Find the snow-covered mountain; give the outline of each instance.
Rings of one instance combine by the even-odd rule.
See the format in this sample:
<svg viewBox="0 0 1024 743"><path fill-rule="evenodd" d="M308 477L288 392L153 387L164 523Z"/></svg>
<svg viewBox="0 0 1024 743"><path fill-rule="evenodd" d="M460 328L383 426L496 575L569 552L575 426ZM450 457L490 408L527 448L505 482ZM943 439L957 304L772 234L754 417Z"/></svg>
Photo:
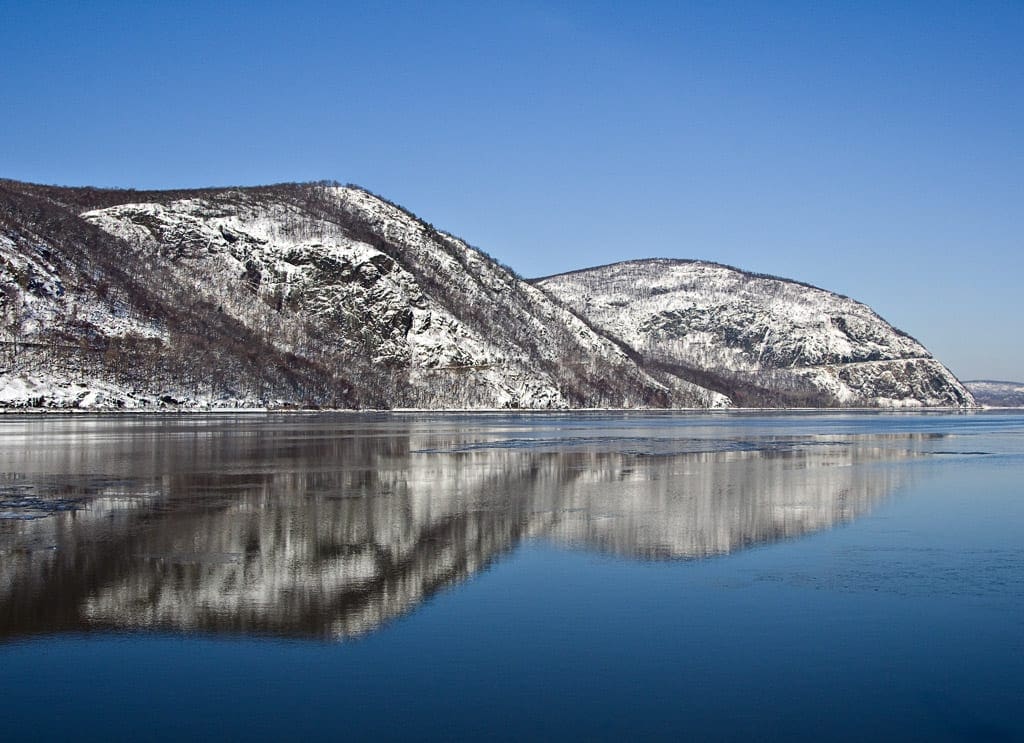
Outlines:
<svg viewBox="0 0 1024 743"><path fill-rule="evenodd" d="M362 189L324 184L288 185L259 188L147 193L35 187L6 183L4 196L12 194L0 242L9 356L20 376L6 384L7 399L46 396L53 404L114 401L129 406L185 401L227 405L281 403L341 407L524 407L708 405L716 396L695 385L669 387L646 374L622 349L545 294L477 250Z"/></svg>
<svg viewBox="0 0 1024 743"><path fill-rule="evenodd" d="M1018 382L987 380L974 380L963 383L970 390L979 404L991 407L1024 407L1024 382Z"/></svg>
<svg viewBox="0 0 1024 743"><path fill-rule="evenodd" d="M591 290L594 280L604 285L608 268L548 279L534 285L464 242L363 189L326 183L158 192L47 187L0 180L0 407L57 407L262 406L478 408L505 407L710 407L734 404L973 404L969 393L915 341L892 330L862 305L796 284L741 275L745 301L727 301L734 287L724 277L702 305L676 301L705 278L680 276L679 288L664 283L665 276L689 265L709 274L731 270L702 264L633 263L636 286L606 297Z"/></svg>
<svg viewBox="0 0 1024 743"><path fill-rule="evenodd" d="M864 304L809 285L707 262L658 259L618 263L540 279L536 284L600 330L628 346L648 371L672 373L721 392L740 405L848 405L857 406L974 405L972 394L916 340L891 326Z"/></svg>

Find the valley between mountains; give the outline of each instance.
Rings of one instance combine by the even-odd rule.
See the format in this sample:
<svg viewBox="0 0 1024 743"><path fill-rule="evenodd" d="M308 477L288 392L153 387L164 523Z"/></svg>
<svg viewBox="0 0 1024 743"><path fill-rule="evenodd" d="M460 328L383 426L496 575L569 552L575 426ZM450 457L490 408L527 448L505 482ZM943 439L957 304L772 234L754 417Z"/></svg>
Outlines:
<svg viewBox="0 0 1024 743"><path fill-rule="evenodd" d="M844 407L975 406L971 392L921 345L859 302L812 286L705 262L661 259L627 262L529 281L456 237L358 187L324 183L153 192L55 187L0 180L0 407L8 409L142 409L307 408L370 409Z"/></svg>

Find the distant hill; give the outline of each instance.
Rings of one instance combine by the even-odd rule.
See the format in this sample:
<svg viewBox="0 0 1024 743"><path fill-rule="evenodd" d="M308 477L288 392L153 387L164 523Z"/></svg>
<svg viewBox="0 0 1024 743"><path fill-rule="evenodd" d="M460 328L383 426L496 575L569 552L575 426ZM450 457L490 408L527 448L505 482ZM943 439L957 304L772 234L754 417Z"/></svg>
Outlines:
<svg viewBox="0 0 1024 743"><path fill-rule="evenodd" d="M1024 382L1017 382L986 380L965 381L965 386L971 391L980 405L992 407L1024 407Z"/></svg>

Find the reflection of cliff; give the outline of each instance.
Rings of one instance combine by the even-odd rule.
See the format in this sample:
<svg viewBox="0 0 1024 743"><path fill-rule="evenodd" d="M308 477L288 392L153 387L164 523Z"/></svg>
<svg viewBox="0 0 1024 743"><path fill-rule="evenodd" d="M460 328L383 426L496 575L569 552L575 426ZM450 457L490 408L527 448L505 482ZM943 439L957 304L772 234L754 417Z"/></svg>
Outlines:
<svg viewBox="0 0 1024 743"><path fill-rule="evenodd" d="M883 448L877 441L857 445L778 441L746 451L614 454L616 446L538 449L505 447L452 450L453 438L384 428L372 436L254 426L239 435L217 435L217 427L198 423L168 431L153 423L129 437L106 437L102 431L45 441L29 437L7 469L21 472L24 479L0 485L34 492L40 501L86 499L87 507L32 521L0 521L0 636L97 627L140 627L339 638L364 633L410 610L439 589L470 576L528 536L643 558L697 558L823 529L863 513L898 486L903 470L880 463L908 454L906 448Z"/></svg>
<svg viewBox="0 0 1024 743"><path fill-rule="evenodd" d="M898 486L904 471L894 468L866 468L864 464L895 456L893 452L870 446L821 446L807 449L702 453L627 461L599 462L565 486L559 503L562 514L550 533L556 540L624 555L651 559L703 557L728 553L753 544L770 542L821 530L863 514Z"/></svg>

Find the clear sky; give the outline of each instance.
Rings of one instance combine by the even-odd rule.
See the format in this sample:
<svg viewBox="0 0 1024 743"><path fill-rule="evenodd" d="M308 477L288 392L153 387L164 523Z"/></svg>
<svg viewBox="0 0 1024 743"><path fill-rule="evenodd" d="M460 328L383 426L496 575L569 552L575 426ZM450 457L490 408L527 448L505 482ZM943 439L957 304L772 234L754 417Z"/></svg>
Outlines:
<svg viewBox="0 0 1024 743"><path fill-rule="evenodd" d="M529 277L625 259L656 256L706 259L807 281L860 299L923 342L960 377L1024 379L1021 282L1024 277L1024 2L635 2L181 3L23 2L0 0L0 176L45 183L158 188L332 179L364 185L482 248Z"/></svg>

